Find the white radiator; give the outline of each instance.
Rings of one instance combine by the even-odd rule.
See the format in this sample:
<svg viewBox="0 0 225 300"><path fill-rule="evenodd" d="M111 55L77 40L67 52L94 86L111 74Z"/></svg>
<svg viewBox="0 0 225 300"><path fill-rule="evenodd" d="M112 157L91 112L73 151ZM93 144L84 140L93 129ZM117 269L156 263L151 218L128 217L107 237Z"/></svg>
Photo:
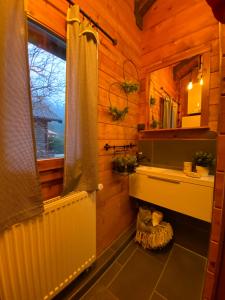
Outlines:
<svg viewBox="0 0 225 300"><path fill-rule="evenodd" d="M0 235L0 300L33 300L50 299L54 296L81 273L85 269L91 265L95 259L96 255L96 208L95 195L90 196L85 192L73 193L63 198L55 198L46 202L44 206L44 213L40 216L14 226Z"/></svg>

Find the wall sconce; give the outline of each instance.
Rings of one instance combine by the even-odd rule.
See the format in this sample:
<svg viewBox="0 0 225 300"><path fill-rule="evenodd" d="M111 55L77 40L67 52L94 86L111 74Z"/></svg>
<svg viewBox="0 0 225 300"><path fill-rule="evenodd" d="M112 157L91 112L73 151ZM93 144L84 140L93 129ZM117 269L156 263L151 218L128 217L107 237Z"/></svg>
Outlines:
<svg viewBox="0 0 225 300"><path fill-rule="evenodd" d="M199 83L201 86L204 84L203 76L201 74L201 77Z"/></svg>
<svg viewBox="0 0 225 300"><path fill-rule="evenodd" d="M192 90L193 86L192 77L192 69L191 71L188 84L187 87L188 90Z"/></svg>
<svg viewBox="0 0 225 300"><path fill-rule="evenodd" d="M192 80L190 80L187 86L187 89L190 90L194 87L193 86Z"/></svg>

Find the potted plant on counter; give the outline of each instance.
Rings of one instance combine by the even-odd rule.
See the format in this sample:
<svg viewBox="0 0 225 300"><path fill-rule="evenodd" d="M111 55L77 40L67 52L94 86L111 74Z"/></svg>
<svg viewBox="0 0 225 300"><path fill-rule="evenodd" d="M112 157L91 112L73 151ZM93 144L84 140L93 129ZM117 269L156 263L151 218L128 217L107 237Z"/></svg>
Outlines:
<svg viewBox="0 0 225 300"><path fill-rule="evenodd" d="M200 174L202 176L208 176L209 172L209 170L213 167L215 160L212 154L207 152L199 151L200 152L196 152L193 158L193 165L195 166L196 170L196 172Z"/></svg>

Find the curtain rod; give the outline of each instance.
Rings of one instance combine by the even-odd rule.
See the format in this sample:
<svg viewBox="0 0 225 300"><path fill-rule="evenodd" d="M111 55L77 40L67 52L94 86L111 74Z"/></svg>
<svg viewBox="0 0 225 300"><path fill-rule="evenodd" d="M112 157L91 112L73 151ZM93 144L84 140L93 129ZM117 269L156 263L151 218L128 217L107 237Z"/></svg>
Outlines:
<svg viewBox="0 0 225 300"><path fill-rule="evenodd" d="M173 101L178 104L180 103L173 97L162 87L159 89L161 90Z"/></svg>
<svg viewBox="0 0 225 300"><path fill-rule="evenodd" d="M110 37L112 36L108 33L95 21L86 13L80 8L80 13L85 17L97 28L111 41L113 45L117 45L117 40L112 37ZM75 3L71 0L66 0L70 5L74 5Z"/></svg>

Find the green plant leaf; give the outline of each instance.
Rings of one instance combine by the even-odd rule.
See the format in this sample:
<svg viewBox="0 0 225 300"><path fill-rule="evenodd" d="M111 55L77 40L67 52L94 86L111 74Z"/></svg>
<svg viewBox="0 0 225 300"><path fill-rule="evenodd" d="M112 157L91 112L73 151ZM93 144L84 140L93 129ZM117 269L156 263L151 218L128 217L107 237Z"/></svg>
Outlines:
<svg viewBox="0 0 225 300"><path fill-rule="evenodd" d="M126 81L121 83L121 87L124 91L124 92L128 94L131 93L137 92L139 89L139 83L136 82Z"/></svg>
<svg viewBox="0 0 225 300"><path fill-rule="evenodd" d="M120 110L116 107L114 107L110 106L109 109L109 113L111 114L114 121L121 120L123 120L128 112L128 107L126 107L122 110Z"/></svg>

